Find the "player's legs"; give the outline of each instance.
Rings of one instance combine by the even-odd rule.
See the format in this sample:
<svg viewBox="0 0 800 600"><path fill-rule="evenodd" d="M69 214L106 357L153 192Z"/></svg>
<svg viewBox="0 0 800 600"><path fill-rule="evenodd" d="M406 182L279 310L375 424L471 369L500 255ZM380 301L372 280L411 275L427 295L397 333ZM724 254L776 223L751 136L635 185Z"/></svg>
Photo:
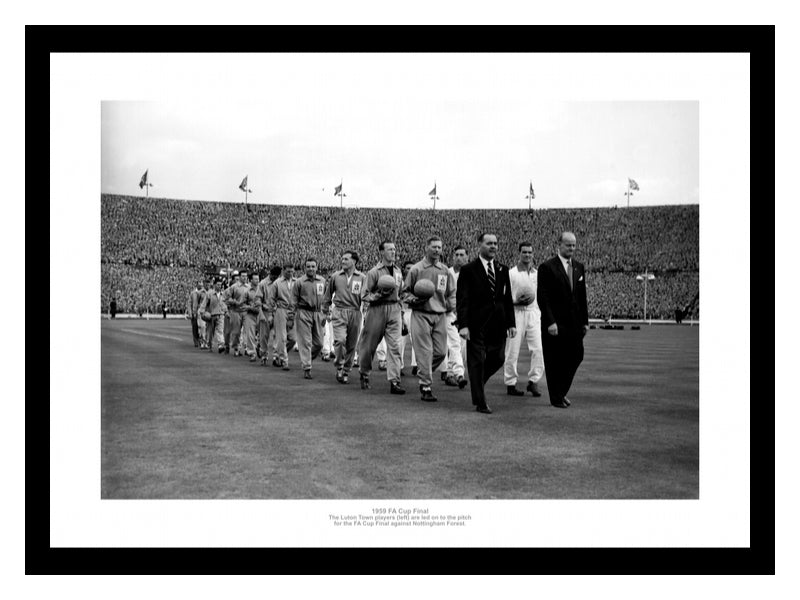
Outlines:
<svg viewBox="0 0 800 600"><path fill-rule="evenodd" d="M276 308L274 319L275 343L275 353L278 359L288 365L287 341L288 310L284 308Z"/></svg>
<svg viewBox="0 0 800 600"><path fill-rule="evenodd" d="M401 311L399 305L395 304L386 306L386 323L384 333L384 338L386 342L387 378L389 381L399 384L401 380L400 369L400 359L399 344L401 336L402 327L401 320Z"/></svg>
<svg viewBox="0 0 800 600"><path fill-rule="evenodd" d="M528 378L530 382L537 383L541 380L544 372L544 365L541 335L541 322L540 315L533 311L528 311L525 333L528 344L528 348L531 353L531 361L530 368L528 372Z"/></svg>
<svg viewBox="0 0 800 600"><path fill-rule="evenodd" d="M361 340L358 346L359 366L359 372L363 375L369 375L372 368L372 362L375 351L383 337L386 326L386 320L387 314L385 305L371 306L367 311L362 332Z"/></svg>
<svg viewBox="0 0 800 600"><path fill-rule="evenodd" d="M411 319L411 325L412 345L416 353L418 368L418 372L419 384L426 387L430 387L432 382L432 364L433 344L432 340L433 322L433 315L419 311L413 311Z"/></svg>
<svg viewBox="0 0 800 600"><path fill-rule="evenodd" d="M347 311L346 334L346 340L344 346L344 360L343 369L345 373L349 373L352 367L358 340L360 336L362 324L362 316L359 310L352 309Z"/></svg>
<svg viewBox="0 0 800 600"><path fill-rule="evenodd" d="M313 320L314 314L312 311L298 309L295 316L296 337L302 369L307 370L311 370L311 353Z"/></svg>
<svg viewBox="0 0 800 600"><path fill-rule="evenodd" d="M515 326L518 333L513 338L507 339L505 348L504 365L504 383L508 386L515 386L518 379L518 372L517 367L521 342L524 336L525 318L525 311L517 308L514 309L515 320Z"/></svg>

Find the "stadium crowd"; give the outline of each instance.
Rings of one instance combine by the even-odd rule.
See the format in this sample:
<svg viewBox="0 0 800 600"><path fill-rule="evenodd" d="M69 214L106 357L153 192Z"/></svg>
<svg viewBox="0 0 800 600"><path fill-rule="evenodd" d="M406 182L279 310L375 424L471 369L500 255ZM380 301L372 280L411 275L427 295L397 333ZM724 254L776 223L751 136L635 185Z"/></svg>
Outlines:
<svg viewBox="0 0 800 600"><path fill-rule="evenodd" d="M634 276L647 270L657 277L648 283L648 318L673 319L676 307L687 305L699 290L699 207L695 205L619 208L508 210L424 210L258 205L190 201L110 195L101 195L101 312L107 312L112 297L116 298L117 312L160 312L164 302L169 313L184 313L188 295L198 278L229 266L261 272L262 276L273 266L290 263L301 269L306 256L316 256L320 273L327 274L339 268L342 249L354 249L362 258L359 268L368 269L379 260L377 249L381 239L396 241L398 262L419 260L427 238L435 233L443 238L443 255L447 261L456 245L465 244L472 259L477 234L490 229L499 232L499 262L511 265L516 261L518 240L532 240L535 265L553 256L555 241L563 230L574 231L578 240L577 254L586 267L589 316L593 318L642 318L643 288Z"/></svg>

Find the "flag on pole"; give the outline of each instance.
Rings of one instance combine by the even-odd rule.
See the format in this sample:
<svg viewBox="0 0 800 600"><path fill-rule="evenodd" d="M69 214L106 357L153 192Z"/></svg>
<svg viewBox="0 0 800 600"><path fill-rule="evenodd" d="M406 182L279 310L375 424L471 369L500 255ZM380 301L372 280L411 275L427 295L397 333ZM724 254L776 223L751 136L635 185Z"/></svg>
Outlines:
<svg viewBox="0 0 800 600"><path fill-rule="evenodd" d="M342 184L337 185L335 188L334 194L335 196L340 194L342 189Z"/></svg>
<svg viewBox="0 0 800 600"><path fill-rule="evenodd" d="M529 193L532 199L536 199L535 198L534 190L532 186L532 182L530 182L530 184Z"/></svg>
<svg viewBox="0 0 800 600"><path fill-rule="evenodd" d="M141 178L139 185L140 189L141 189L148 185L148 168L144 173Z"/></svg>
<svg viewBox="0 0 800 600"><path fill-rule="evenodd" d="M242 181L239 187L239 189L243 191L247 191L247 188L248 176L245 176L245 177Z"/></svg>
<svg viewBox="0 0 800 600"><path fill-rule="evenodd" d="M437 186L435 182L434 188L429 192L429 196L436 196L437 192L437 190L436 192Z"/></svg>
<svg viewBox="0 0 800 600"><path fill-rule="evenodd" d="M629 178L629 185L630 189L634 190L638 190L640 189L636 181Z"/></svg>

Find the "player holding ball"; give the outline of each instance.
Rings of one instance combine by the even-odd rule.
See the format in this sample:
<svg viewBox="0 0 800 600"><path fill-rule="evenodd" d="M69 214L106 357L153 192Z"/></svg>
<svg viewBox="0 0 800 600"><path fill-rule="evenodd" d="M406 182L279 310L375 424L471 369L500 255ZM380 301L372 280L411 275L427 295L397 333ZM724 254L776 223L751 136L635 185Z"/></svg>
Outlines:
<svg viewBox="0 0 800 600"><path fill-rule="evenodd" d="M432 236L427 241L424 259L411 267L405 281L403 297L412 311L411 320L411 333L412 344L417 360L421 400L431 402L438 400L432 392L432 374L443 362L447 353L447 324L446 313L455 310L456 300L456 285L454 277L445 264L440 261L444 242L437 236Z"/></svg>
<svg viewBox="0 0 800 600"><path fill-rule="evenodd" d="M381 261L367 273L366 280L362 293L362 303L368 305L364 323L364 327L358 350L361 389L371 389L369 378L375 351L382 338L386 338L387 352L387 378L390 383L390 394L405 394L405 390L400 386L401 376L400 344L402 321L402 313L399 298L399 291L402 284L401 268L395 264L396 248L394 243L384 240L379 246Z"/></svg>

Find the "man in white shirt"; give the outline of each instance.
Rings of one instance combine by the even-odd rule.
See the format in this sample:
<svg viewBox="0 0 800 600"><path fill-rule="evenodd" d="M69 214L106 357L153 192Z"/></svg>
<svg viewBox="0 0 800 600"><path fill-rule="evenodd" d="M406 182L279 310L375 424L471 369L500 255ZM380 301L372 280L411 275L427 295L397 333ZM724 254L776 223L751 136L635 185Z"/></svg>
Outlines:
<svg viewBox="0 0 800 600"><path fill-rule="evenodd" d="M544 364L541 334L541 314L536 300L537 270L533 265L533 248L531 243L526 241L519 244L519 259L517 265L509 270L509 276L514 307L517 336L507 340L505 351L504 378L508 395L521 396L525 393L516 388L518 376L517 369L520 347L524 339L531 354L527 388L535 398L541 396L538 384L544 372Z"/></svg>
<svg viewBox="0 0 800 600"><path fill-rule="evenodd" d="M465 388L468 382L464 375L464 359L466 351L466 340L460 337L454 323L456 319L455 311L447 313L447 359L442 365L442 376L446 385L457 386L461 389ZM467 249L462 245L457 245L453 251L453 264L449 269L457 285L460 270L468 261Z"/></svg>

